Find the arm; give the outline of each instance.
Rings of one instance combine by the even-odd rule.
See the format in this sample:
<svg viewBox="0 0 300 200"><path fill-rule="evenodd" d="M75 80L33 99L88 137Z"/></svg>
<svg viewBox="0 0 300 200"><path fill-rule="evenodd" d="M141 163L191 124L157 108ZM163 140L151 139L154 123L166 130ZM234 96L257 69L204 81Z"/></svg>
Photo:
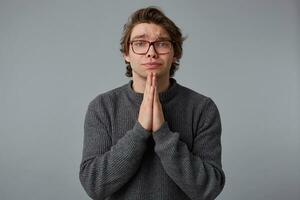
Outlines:
<svg viewBox="0 0 300 200"><path fill-rule="evenodd" d="M80 166L80 180L82 185L89 196L94 199L103 199L108 196L109 196L115 192L128 182L129 180L135 173L138 168L146 147L146 142L151 133L144 130L139 123L136 123L132 130L128 131L113 147L107 126L107 120L105 123L105 117L101 117L90 107L87 112L85 120L83 152L82 162Z"/></svg>
<svg viewBox="0 0 300 200"><path fill-rule="evenodd" d="M192 200L201 199L215 199L222 190L225 182L225 177L221 167L221 144L220 140L221 130L221 125L219 113L214 103L210 99L203 115L205 119L201 126L198 130L197 135L194 139L192 152L190 152L186 144L179 139L179 133L173 132L170 131L167 123L165 122L159 130L155 133L153 135L156 144L155 147L155 151L159 157L166 172L172 179Z"/></svg>

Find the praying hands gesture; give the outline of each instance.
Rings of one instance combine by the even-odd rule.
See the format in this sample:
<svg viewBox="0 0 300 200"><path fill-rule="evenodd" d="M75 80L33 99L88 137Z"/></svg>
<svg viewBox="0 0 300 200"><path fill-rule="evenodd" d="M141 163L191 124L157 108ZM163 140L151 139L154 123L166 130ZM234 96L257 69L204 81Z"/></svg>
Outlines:
<svg viewBox="0 0 300 200"><path fill-rule="evenodd" d="M148 74L144 93L143 100L140 107L138 119L139 123L141 124L143 128L154 133L155 132L161 127L165 120L164 117L161 103L160 102L158 93L157 88L157 81L156 74L150 73Z"/></svg>

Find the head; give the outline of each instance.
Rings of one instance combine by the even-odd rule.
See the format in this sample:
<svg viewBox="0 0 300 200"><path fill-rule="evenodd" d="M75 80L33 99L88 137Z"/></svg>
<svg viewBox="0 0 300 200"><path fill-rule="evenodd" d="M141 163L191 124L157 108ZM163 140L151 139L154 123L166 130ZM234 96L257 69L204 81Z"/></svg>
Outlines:
<svg viewBox="0 0 300 200"><path fill-rule="evenodd" d="M173 59L169 67L169 75L170 77L174 76L175 71L178 69L180 59L182 56L182 45L184 38L182 37L181 30L176 26L174 22L169 19L161 10L156 7L149 7L140 9L135 12L129 17L128 22L124 25L123 32L120 44L121 48L120 50L123 54L125 58L126 68L126 76L132 77L132 69L131 62L125 57L129 55L131 50L130 45L132 33L134 30L136 33L136 29L140 29L142 25L147 25L147 24L151 25L155 28L156 27L160 28L169 38L172 43L172 55ZM149 41L152 42L154 41Z"/></svg>

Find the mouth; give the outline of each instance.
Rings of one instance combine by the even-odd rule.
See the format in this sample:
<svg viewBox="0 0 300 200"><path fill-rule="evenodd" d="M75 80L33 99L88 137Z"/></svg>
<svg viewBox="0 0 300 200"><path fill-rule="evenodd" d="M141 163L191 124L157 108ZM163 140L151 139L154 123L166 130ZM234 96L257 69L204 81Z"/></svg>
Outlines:
<svg viewBox="0 0 300 200"><path fill-rule="evenodd" d="M158 62L150 62L142 64L144 66L148 69L154 69L159 68L162 64Z"/></svg>

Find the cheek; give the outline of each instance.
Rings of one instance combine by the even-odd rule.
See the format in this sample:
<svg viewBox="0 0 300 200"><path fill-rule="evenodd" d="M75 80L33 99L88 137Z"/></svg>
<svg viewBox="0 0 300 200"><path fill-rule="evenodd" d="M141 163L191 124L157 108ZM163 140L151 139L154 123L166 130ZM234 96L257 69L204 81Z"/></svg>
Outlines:
<svg viewBox="0 0 300 200"><path fill-rule="evenodd" d="M140 58L136 57L138 56L130 55L128 58L130 59L127 59L133 69L138 69L139 67L140 62Z"/></svg>
<svg viewBox="0 0 300 200"><path fill-rule="evenodd" d="M132 65L134 63L135 63L136 60L134 56L129 52L129 54L128 55L124 55L124 59Z"/></svg>

